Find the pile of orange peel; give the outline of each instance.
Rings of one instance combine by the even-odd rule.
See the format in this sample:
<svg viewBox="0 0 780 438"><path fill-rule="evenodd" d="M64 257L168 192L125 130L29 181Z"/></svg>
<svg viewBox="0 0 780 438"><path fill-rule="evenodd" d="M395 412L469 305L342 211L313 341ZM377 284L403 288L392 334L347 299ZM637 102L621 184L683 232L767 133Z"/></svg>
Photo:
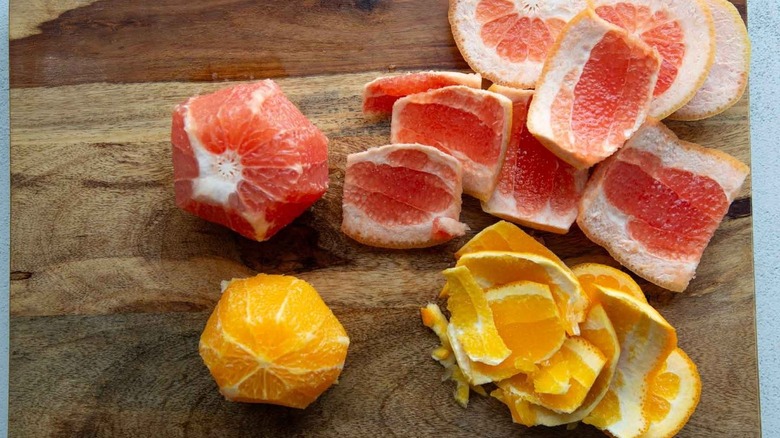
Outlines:
<svg viewBox="0 0 780 438"><path fill-rule="evenodd" d="M456 253L457 265L442 272L447 282L440 295L447 300L448 319L435 303L421 309L423 323L437 334L442 344L433 350L432 357L445 368L445 376L456 383L455 400L466 408L471 390L486 397L488 393L483 384L494 388L489 394L508 406L514 422L529 426L553 426L583 422L616 437L673 437L687 422L699 402L701 383L696 366L677 345L676 331L647 301L641 289L630 276L612 267L591 263L568 267L546 247L514 225L502 221L480 232Z"/></svg>

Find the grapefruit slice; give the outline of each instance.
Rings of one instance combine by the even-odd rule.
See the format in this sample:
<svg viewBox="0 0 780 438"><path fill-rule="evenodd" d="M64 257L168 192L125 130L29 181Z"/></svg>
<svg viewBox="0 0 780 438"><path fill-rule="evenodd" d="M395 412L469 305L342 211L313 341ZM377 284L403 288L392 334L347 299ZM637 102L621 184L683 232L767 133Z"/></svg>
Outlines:
<svg viewBox="0 0 780 438"><path fill-rule="evenodd" d="M715 31L713 19L705 0L592 0L592 6L599 16L612 23L625 29L657 50L662 58L661 68L653 94L653 100L649 113L653 118L663 119L684 105L693 97L704 82L713 63L715 52Z"/></svg>
<svg viewBox="0 0 780 438"><path fill-rule="evenodd" d="M626 139L641 126L647 114L658 74L660 59L654 50L637 38L631 36L624 30L601 19L591 10L586 10L567 24L549 55L529 110L527 129L561 159L578 168L587 168L609 156L622 146Z"/></svg>
<svg viewBox="0 0 780 438"><path fill-rule="evenodd" d="M420 248L440 244L465 233L467 226L458 221L461 208L461 167L457 160L432 147L415 144L394 144L371 149L348 156L344 185L342 231L351 238L367 245L388 248Z"/></svg>
<svg viewBox="0 0 780 438"><path fill-rule="evenodd" d="M578 203L588 177L587 171L576 169L556 156L540 143L526 128L527 111L534 92L494 85L488 90L500 93L513 101L512 124L510 139L495 191L487 202L482 202L483 211L498 217L532 228L563 234L567 232L577 216Z"/></svg>
<svg viewBox="0 0 780 438"><path fill-rule="evenodd" d="M587 186L580 205L579 226L592 241L606 248L615 259L638 275L662 287L679 292L683 291L693 277L703 252L744 181L749 171L748 167L727 154L679 140L674 133L655 120L649 120L626 144L617 154L598 167Z"/></svg>
<svg viewBox="0 0 780 438"><path fill-rule="evenodd" d="M495 83L521 88L534 88L549 50L567 21L586 8L587 0L536 0L532 1L516 0L450 0L449 19L453 36L461 53L471 68Z"/></svg>
<svg viewBox="0 0 780 438"><path fill-rule="evenodd" d="M512 102L504 96L484 90L478 90L463 86L452 86L411 95L400 99L394 104L391 126L391 142L396 143L418 143L433 146L457 158L463 166L463 191L481 200L488 200L495 187L508 142L511 123Z"/></svg>
<svg viewBox="0 0 780 438"><path fill-rule="evenodd" d="M636 437L647 431L650 421L643 408L649 392L651 377L660 370L669 354L676 348L677 340L676 331L655 309L623 292L596 286L597 301L604 309L613 326L619 342L621 352L613 380L605 397L584 420L585 424L590 424L615 436Z"/></svg>
<svg viewBox="0 0 780 438"><path fill-rule="evenodd" d="M651 422L648 429L641 438L669 438L675 436L685 425L697 407L701 392L701 380L696 366L681 348L676 348L667 358L661 369L650 378L649 396L644 405L645 412Z"/></svg>
<svg viewBox="0 0 780 438"><path fill-rule="evenodd" d="M400 98L408 95L453 85L463 85L477 89L481 88L482 80L480 74L469 74L454 72L443 72L430 71L426 72L416 72L393 76L380 77L366 84L363 93L363 113L373 117L389 117L392 112L393 104Z"/></svg>
<svg viewBox="0 0 780 438"><path fill-rule="evenodd" d="M706 79L693 98L669 117L675 120L698 120L713 116L722 112L734 105L742 96L746 88L749 74L750 60L750 43L746 26L734 5L729 0L706 0L713 17L715 32L715 56L713 64Z"/></svg>
<svg viewBox="0 0 780 438"><path fill-rule="evenodd" d="M323 195L328 186L327 139L286 97L276 83L270 80L228 87L207 95L193 96L174 109L171 135L176 205L202 218L228 227L246 237L260 241L266 240L302 213Z"/></svg>

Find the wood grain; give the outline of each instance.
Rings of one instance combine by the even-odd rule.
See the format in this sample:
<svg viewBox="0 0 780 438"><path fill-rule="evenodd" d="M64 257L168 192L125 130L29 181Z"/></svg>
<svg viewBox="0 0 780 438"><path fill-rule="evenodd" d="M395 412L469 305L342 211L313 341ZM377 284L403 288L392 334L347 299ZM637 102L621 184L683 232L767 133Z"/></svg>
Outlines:
<svg viewBox="0 0 780 438"><path fill-rule="evenodd" d="M162 317L152 314L15 318L12 326L10 427L13 435L66 437L97 436L147 436L152 429L156 436L368 436L539 437L598 437L604 435L585 425L570 433L564 428L523 428L512 423L505 407L496 400L474 395L467 409L463 409L452 400L453 383L439 381L443 369L428 356L437 338L418 322L418 309L333 309L353 339L341 381L305 411L269 406L224 402L197 354L197 342L208 313L174 313ZM756 389L749 373L742 372L751 345L742 344L753 332L747 324L725 339L707 345L691 341L712 335L720 326L719 319L728 319L732 309L721 307L713 308L701 307L698 312L685 312L685 321L679 322L680 342L698 364L704 380L701 405L680 437L758 437L754 401L744 395ZM666 317L676 316L662 308Z"/></svg>
<svg viewBox="0 0 780 438"><path fill-rule="evenodd" d="M148 436L151 429L158 436L431 436L602 436L591 427L527 429L513 424L498 401L476 396L466 411L451 400L452 384L440 382L441 370L429 355L437 340L419 321L418 306L434 299L443 282L439 271L453 264L452 253L478 231L497 220L482 212L477 201L466 196L461 219L473 228L465 237L431 249L393 252L359 245L339 232L345 155L389 142L389 124L367 122L359 112L362 84L391 69L465 68L446 26L446 1L247 0L126 2L118 0L52 2L11 0L11 35L26 35L11 42L11 348L10 431L12 436ZM173 106L189 96L226 86L222 80L275 77L285 92L330 138L330 188L324 198L269 242L256 243L176 209L173 202L169 120ZM293 274L313 283L346 327L352 340L342 381L306 411L228 403L221 399L197 353L197 339L219 295L219 281L260 272ZM703 380L702 402L681 437L759 436L752 250L751 186L748 181L706 251L696 277L685 294L674 294L639 280L654 306L678 329L680 344L698 364ZM681 138L726 151L749 164L748 97L722 115L697 123L669 123ZM591 243L576 228L564 236L533 232L569 264L592 261L616 265L604 250ZM744 0L734 2L744 15Z"/></svg>
<svg viewBox="0 0 780 438"><path fill-rule="evenodd" d="M174 83L115 85L102 84L12 90L12 185L12 315L43 315L210 309L217 298L215 287L221 280L259 272L296 273L314 284L331 304L367 307L422 305L440 286L439 272L453 262L451 254L472 235L497 219L482 212L476 200L465 198L463 217L473 232L444 246L414 251L388 251L360 245L340 233L342 185L345 155L389 142L388 123L369 123L361 115L359 94L363 84L380 73L372 72L363 74L281 79L280 86L330 139L330 191L312 209L270 242L256 243L179 210L174 206L170 157L170 112L175 104L190 95L211 91L224 84ZM729 152L749 164L745 100L724 114L698 125L671 124L682 138ZM717 292L719 284L741 279L741 273L723 269L719 262L721 248L751 247L737 240L750 235L726 235L728 229L750 230L750 218L728 219L715 238L730 240L724 246L710 245L690 290L698 295ZM564 237L541 232L550 247L572 263L607 254L575 231ZM749 182L740 197L748 198ZM661 290L649 285L650 292ZM379 283L385 290L374 290Z"/></svg>
<svg viewBox="0 0 780 438"><path fill-rule="evenodd" d="M210 81L341 73L374 70L424 68L467 68L451 37L446 17L447 1L309 0L300 1L274 0L269 1L235 0L204 1L160 0L142 4L120 0L105 0L66 13L41 25L42 33L10 42L11 87L27 87L102 82ZM21 5L24 0L16 0L11 3Z"/></svg>

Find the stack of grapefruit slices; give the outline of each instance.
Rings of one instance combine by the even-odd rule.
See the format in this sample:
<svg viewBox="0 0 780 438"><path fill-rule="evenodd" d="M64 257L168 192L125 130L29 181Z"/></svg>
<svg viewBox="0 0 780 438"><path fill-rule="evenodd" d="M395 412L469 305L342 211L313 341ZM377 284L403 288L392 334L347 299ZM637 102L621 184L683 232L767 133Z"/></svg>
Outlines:
<svg viewBox="0 0 780 438"><path fill-rule="evenodd" d="M457 265L443 272L446 282L442 295L447 301L448 319L435 303L421 309L422 322L438 335L441 345L433 350L432 357L444 366L448 378L456 382L455 400L466 408L471 390L485 396L484 384L494 384L496 388L489 393L507 406L515 422L529 426L552 426L582 422L592 425L615 437L670 437L682 429L698 404L701 384L696 366L678 346L676 331L646 300L641 290L631 277L612 267L596 264L582 264L569 268L549 250L511 223L499 222L478 234L456 253Z"/></svg>

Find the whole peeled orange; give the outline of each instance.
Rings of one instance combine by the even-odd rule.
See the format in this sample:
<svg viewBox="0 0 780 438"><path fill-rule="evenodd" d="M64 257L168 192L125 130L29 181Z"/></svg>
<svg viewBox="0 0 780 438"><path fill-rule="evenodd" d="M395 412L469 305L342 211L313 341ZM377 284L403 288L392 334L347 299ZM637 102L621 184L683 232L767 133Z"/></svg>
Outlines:
<svg viewBox="0 0 780 438"><path fill-rule="evenodd" d="M338 379L345 361L349 340L344 328L313 287L305 281L289 276L261 274L251 278L231 280L227 285L201 336L199 348L200 354L222 393L228 400L257 403L268 403L303 409L314 401Z"/></svg>

